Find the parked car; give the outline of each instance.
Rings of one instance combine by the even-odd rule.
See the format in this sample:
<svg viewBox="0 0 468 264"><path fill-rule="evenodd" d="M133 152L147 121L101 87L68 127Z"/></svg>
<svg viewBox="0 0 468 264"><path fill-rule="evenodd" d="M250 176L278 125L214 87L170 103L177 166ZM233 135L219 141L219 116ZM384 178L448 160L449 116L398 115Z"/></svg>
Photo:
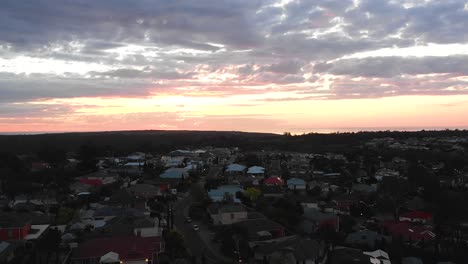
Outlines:
<svg viewBox="0 0 468 264"><path fill-rule="evenodd" d="M197 225L193 225L193 230L195 231L199 231L199 226Z"/></svg>

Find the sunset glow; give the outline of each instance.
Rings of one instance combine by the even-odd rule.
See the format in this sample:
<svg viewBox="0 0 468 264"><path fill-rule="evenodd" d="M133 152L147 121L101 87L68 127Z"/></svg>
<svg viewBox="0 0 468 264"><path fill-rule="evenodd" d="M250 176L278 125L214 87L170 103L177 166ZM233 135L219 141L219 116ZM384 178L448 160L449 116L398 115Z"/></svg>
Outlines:
<svg viewBox="0 0 468 264"><path fill-rule="evenodd" d="M423 129L468 128L468 35L468 12L464 1L278 1L194 1L190 3L163 1L101 1L93 4L92 13L77 2L45 1L7 1L0 3L0 23L10 26L0 27L0 132L34 132L168 129L173 130L231 130L281 133L287 131L297 133L376 129ZM426 19L429 12L432 20Z"/></svg>

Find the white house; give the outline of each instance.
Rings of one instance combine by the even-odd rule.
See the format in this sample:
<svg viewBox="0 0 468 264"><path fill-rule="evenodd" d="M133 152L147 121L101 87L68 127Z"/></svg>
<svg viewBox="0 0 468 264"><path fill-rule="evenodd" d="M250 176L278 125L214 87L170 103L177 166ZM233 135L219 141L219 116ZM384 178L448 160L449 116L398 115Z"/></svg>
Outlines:
<svg viewBox="0 0 468 264"><path fill-rule="evenodd" d="M208 212L209 212L214 225L229 225L241 221L245 220L249 217L247 211L241 204L227 204L223 205L223 204L214 203L208 208Z"/></svg>
<svg viewBox="0 0 468 264"><path fill-rule="evenodd" d="M363 254L369 256L370 258L371 263L376 264L391 264L391 262L388 253L382 250L375 250L377 251L369 252L363 252Z"/></svg>
<svg viewBox="0 0 468 264"><path fill-rule="evenodd" d="M134 226L134 234L138 236L145 237L154 237L161 236L161 230L156 223L157 222L148 218L143 218L135 221Z"/></svg>

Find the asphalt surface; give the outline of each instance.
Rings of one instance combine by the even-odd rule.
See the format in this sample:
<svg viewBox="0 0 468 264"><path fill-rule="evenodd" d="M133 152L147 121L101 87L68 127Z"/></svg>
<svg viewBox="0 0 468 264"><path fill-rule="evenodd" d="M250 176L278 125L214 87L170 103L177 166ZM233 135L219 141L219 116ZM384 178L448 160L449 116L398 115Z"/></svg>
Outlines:
<svg viewBox="0 0 468 264"><path fill-rule="evenodd" d="M189 194L178 201L174 206L174 222L175 226L179 232L183 235L187 249L192 256L196 257L197 261L196 263L203 263L202 260L204 257L206 264L230 264L236 262L226 262L225 259L219 257L219 254L215 253L207 246L205 242L200 236L199 231L193 230L193 224L202 225L198 222L186 223L185 219L188 215L188 210L190 206L193 202L193 199L189 191ZM194 184L200 184L199 182Z"/></svg>

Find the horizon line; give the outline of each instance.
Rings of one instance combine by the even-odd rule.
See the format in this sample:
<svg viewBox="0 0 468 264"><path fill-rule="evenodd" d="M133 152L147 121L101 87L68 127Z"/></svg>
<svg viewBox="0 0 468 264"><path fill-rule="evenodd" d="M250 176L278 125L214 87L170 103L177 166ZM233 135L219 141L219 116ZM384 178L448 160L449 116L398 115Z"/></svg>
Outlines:
<svg viewBox="0 0 468 264"><path fill-rule="evenodd" d="M468 130L468 127L418 127L356 127L338 128L340 127L332 128L315 128L311 129L307 132L297 132L299 133L288 131L279 132L261 131L252 131L230 130L204 130L182 129L173 129L169 130L157 129L144 129L114 130L68 131L26 131L4 132L0 131L0 136L15 135L35 135L58 134L87 133L106 133L117 132L115 133L124 132L214 132L249 133L272 134L281 135L288 133L292 135L317 134L353 133L378 132L410 132L433 131L446 131L444 130L454 131L459 130L464 131Z"/></svg>

